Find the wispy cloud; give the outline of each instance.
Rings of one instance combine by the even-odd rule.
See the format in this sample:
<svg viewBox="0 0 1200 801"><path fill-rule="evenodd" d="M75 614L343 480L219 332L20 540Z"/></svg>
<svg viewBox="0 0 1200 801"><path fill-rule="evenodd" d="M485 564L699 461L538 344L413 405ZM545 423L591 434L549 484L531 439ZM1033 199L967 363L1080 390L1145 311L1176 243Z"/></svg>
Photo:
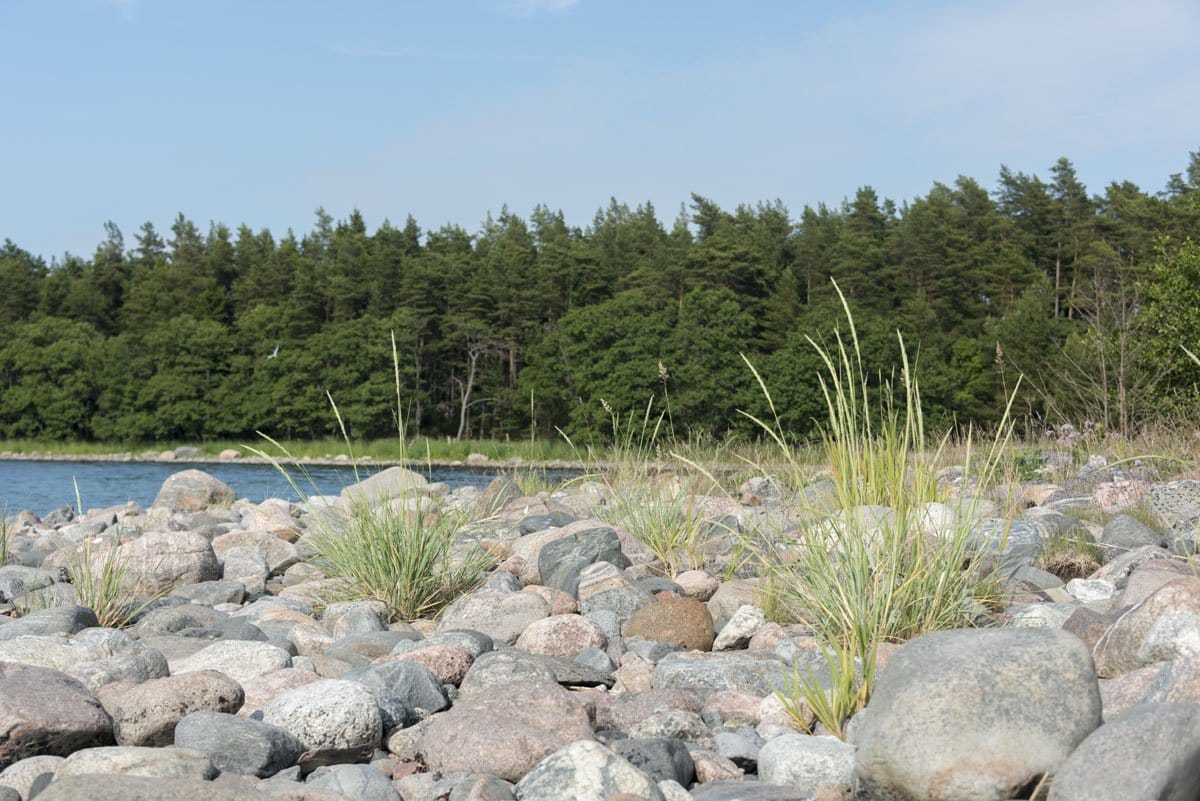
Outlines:
<svg viewBox="0 0 1200 801"><path fill-rule="evenodd" d="M580 4L581 0L510 0L499 5L499 9L505 13L520 17L532 17L543 13L558 14L564 13Z"/></svg>
<svg viewBox="0 0 1200 801"><path fill-rule="evenodd" d="M134 22L137 18L137 13L141 0L102 0L105 4L113 8L118 12L122 19L128 22Z"/></svg>
<svg viewBox="0 0 1200 801"><path fill-rule="evenodd" d="M780 48L732 49L720 58L638 70L580 63L558 74L554 84L422 120L379 149L310 177L314 196L340 207L359 207L398 218L412 210L425 225L452 219L469 227L474 215L505 202L522 211L541 201L563 206L571 220L582 221L610 194L635 202L649 198L666 215L693 190L724 204L779 197L794 209L811 202L835 202L867 182L897 201L926 192L932 180L951 182L960 172L988 183L1002 162L1025 171L1045 171L1059 155L1072 158L1094 192L1110 179L1130 179L1154 189L1182 165L1200 127L1200 64L1192 56L1192 37L1200 17L1193 0L1146 0L1135 8L1120 0L1068 0L1048 6L1037 0L914 13L895 11L844 15ZM418 206L396 209L398 196Z"/></svg>
<svg viewBox="0 0 1200 801"><path fill-rule="evenodd" d="M425 61L469 62L482 61L525 61L536 60L536 56L528 53L500 50L464 50L442 49L418 45L380 43L375 41L336 41L323 45L327 51L336 55L355 58L376 59L415 59Z"/></svg>

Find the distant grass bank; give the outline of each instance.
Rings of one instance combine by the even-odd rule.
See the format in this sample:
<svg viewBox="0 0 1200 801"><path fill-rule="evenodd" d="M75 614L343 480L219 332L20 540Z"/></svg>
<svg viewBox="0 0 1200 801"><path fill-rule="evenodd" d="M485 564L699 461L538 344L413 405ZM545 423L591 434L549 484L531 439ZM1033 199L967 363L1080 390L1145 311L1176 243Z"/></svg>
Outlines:
<svg viewBox="0 0 1200 801"><path fill-rule="evenodd" d="M396 438L352 442L353 457L379 462L402 461L465 462L470 454L483 454L491 462L502 463L515 458L534 463L565 462L574 463L580 460L579 454L563 441L501 441L483 440L461 441L421 437L402 444ZM19 458L53 457L58 458L108 458L119 456L138 458L155 458L157 454L182 448L198 448L200 453L192 458L216 460L222 451L234 450L249 458L251 454L247 447L261 448L262 441L159 442L151 443L62 442L21 439L0 439L0 455ZM280 441L296 459L335 460L351 456L346 441L330 437L325 439Z"/></svg>

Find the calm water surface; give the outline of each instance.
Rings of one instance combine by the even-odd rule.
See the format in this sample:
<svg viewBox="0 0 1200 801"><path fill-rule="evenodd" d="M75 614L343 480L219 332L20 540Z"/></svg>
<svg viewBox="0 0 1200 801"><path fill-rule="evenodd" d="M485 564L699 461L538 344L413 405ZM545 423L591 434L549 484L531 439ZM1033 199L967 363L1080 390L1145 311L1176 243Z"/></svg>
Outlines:
<svg viewBox="0 0 1200 801"><path fill-rule="evenodd" d="M165 479L176 472L192 468L201 469L230 485L239 496L258 502L270 496L297 500L297 494L277 469L268 464L224 463L191 464L179 463L91 461L64 461L42 462L0 460L0 516L24 509L43 515L56 508L76 502L74 481L85 509L112 506L134 500L146 507L150 505ZM349 467L307 465L308 479L295 468L293 472L299 486L307 495L334 494L355 481L354 469ZM444 482L455 488L466 485L485 486L500 472L495 468L435 467L432 471L422 470L434 481ZM363 478L383 468L379 466L359 467L359 476ZM547 476L552 479L574 475L569 471L547 471Z"/></svg>

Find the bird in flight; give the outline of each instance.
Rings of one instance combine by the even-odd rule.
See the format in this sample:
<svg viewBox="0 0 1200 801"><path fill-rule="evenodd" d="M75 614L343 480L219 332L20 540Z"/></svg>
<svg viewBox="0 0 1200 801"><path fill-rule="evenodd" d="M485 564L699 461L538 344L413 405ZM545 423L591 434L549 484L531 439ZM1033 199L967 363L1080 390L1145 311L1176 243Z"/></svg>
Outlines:
<svg viewBox="0 0 1200 801"><path fill-rule="evenodd" d="M272 359L276 358L278 354L281 346L277 343L274 349L271 354L270 354L265 358Z"/></svg>

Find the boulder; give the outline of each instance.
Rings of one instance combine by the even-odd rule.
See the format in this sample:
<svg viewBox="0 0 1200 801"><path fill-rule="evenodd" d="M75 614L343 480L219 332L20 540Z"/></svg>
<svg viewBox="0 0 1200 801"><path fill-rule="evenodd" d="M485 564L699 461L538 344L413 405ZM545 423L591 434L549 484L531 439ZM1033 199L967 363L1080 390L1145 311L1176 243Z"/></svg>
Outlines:
<svg viewBox="0 0 1200 801"><path fill-rule="evenodd" d="M87 607L76 605L65 605L32 611L16 620L0 624L0 642L27 636L49 636L61 634L73 634L88 628L97 627L99 623L94 612Z"/></svg>
<svg viewBox="0 0 1200 801"><path fill-rule="evenodd" d="M622 568L629 567L629 561L621 551L621 544L615 529L602 526L575 531L545 545L538 554L538 571L542 584L575 595L578 591L581 571L590 565L602 561Z"/></svg>
<svg viewBox="0 0 1200 801"><path fill-rule="evenodd" d="M231 487L201 470L189 469L174 474L165 480L155 498L152 506L164 508L172 512L191 512L200 511L213 506L228 506L236 500L236 494Z"/></svg>
<svg viewBox="0 0 1200 801"><path fill-rule="evenodd" d="M472 697L460 699L450 710L431 719L419 740L417 749L430 769L444 773L487 773L509 781L516 781L527 774L539 761L573 741L594 739L587 710L574 695L545 680L525 680L482 690Z"/></svg>
<svg viewBox="0 0 1200 801"><path fill-rule="evenodd" d="M165 746L174 743L176 726L189 712L204 711L232 713L240 708L244 699L242 688L237 682L222 673L211 671L203 671L153 679L116 694L107 695L103 703L113 720L115 738L118 745L149 746Z"/></svg>
<svg viewBox="0 0 1200 801"><path fill-rule="evenodd" d="M609 562L599 561L585 567L581 572L578 589L579 609L583 615L598 611L605 610L615 613L621 622L628 621L637 610L652 603L655 599L650 592L637 586L617 567Z"/></svg>
<svg viewBox="0 0 1200 801"><path fill-rule="evenodd" d="M597 624L578 615L566 614L553 616L534 621L529 625L516 641L516 647L533 654L569 657L572 658L588 648L604 648L608 642L607 636Z"/></svg>
<svg viewBox="0 0 1200 801"><path fill-rule="evenodd" d="M1131 708L1091 733L1074 751L1054 776L1048 801L1128 801L1132 799L1155 799L1159 801L1195 801L1200 783L1200 705L1192 701L1161 704L1141 704Z"/></svg>
<svg viewBox="0 0 1200 801"><path fill-rule="evenodd" d="M117 552L117 558L124 567L124 585L139 596L166 593L179 586L220 579L220 565L208 539L199 533L186 532L151 532L122 545ZM93 571L108 558L108 554L92 552Z"/></svg>
<svg viewBox="0 0 1200 801"><path fill-rule="evenodd" d="M1151 664L1181 656L1200 657L1200 579L1183 578L1170 581L1123 614L1101 637L1093 650L1098 675L1107 678Z"/></svg>
<svg viewBox="0 0 1200 801"><path fill-rule="evenodd" d="M400 795L389 777L370 765L338 765L327 769L323 769L309 778L305 787L332 791L342 797L356 801L402 801Z"/></svg>
<svg viewBox="0 0 1200 801"><path fill-rule="evenodd" d="M523 801L558 801L567 797L578 801L601 801L616 797L640 798L646 801L664 801L657 784L626 760L593 740L575 742L548 756L535 766L516 786L516 796Z"/></svg>
<svg viewBox="0 0 1200 801"><path fill-rule="evenodd" d="M714 629L713 618L707 606L699 600L684 597L658 599L635 611L623 627L623 637L639 637L676 646L684 650L709 651L714 643Z"/></svg>
<svg viewBox="0 0 1200 801"><path fill-rule="evenodd" d="M174 731L174 745L204 754L220 772L263 777L271 776L296 763L304 750L303 743L283 729L257 720L213 711L196 711L180 720Z"/></svg>
<svg viewBox="0 0 1200 801"><path fill-rule="evenodd" d="M388 500L412 494L416 491L428 485L428 481L423 475L399 466L394 466L379 472L362 481L344 488L339 495L345 504L365 504L373 506Z"/></svg>
<svg viewBox="0 0 1200 801"><path fill-rule="evenodd" d="M898 649L877 679L872 698L854 729L856 797L893 799L904 801L993 801L1012 797L1039 776L1056 771L1080 742L1100 725L1101 706L1099 690L1091 657L1083 643L1068 632L1040 629L1002 630L965 629L930 633L910 640Z"/></svg>
<svg viewBox="0 0 1200 801"><path fill-rule="evenodd" d="M821 790L848 793L851 786L854 763L854 746L829 737L818 737L802 734L784 734L768 741L759 751L757 763L760 780L767 784L795 787L814 794Z"/></svg>
<svg viewBox="0 0 1200 801"><path fill-rule="evenodd" d="M113 743L112 720L97 698L77 680L51 669L0 661L0 733L0 769L26 758L44 754L66 756L80 749Z"/></svg>
<svg viewBox="0 0 1200 801"><path fill-rule="evenodd" d="M291 656L283 649L269 643L243 640L222 640L211 644L192 655L182 659L170 660L171 674L181 674L202 671L217 671L240 683L274 671L291 666Z"/></svg>
<svg viewBox="0 0 1200 801"><path fill-rule="evenodd" d="M298 739L305 749L299 764L308 767L347 761L357 761L369 757L381 744L383 732L382 718L375 696L359 683L326 678L285 692L266 703L254 717L282 729Z"/></svg>
<svg viewBox="0 0 1200 801"><path fill-rule="evenodd" d="M207 757L197 752L185 749L126 746L108 746L83 749L68 756L56 772L56 781L73 776L100 774L154 778L174 778L212 780L217 772Z"/></svg>
<svg viewBox="0 0 1200 801"><path fill-rule="evenodd" d="M503 590L481 589L460 598L450 605L443 613L439 631L467 628L482 632L498 642L506 644L514 644L526 627L535 621L547 617L550 612L549 604L538 595L528 592L511 592Z"/></svg>
<svg viewBox="0 0 1200 801"><path fill-rule="evenodd" d="M786 663L771 653L742 651L716 654L692 652L666 654L655 666L652 682L655 688L688 689L704 695L721 690L740 690L760 698L786 686L789 675Z"/></svg>
<svg viewBox="0 0 1200 801"><path fill-rule="evenodd" d="M695 779L695 767L686 745L682 740L671 738L651 738L615 740L612 744L613 751L624 758L654 781L659 782L671 780L685 787L690 785Z"/></svg>
<svg viewBox="0 0 1200 801"><path fill-rule="evenodd" d="M38 801L135 801L245 801L265 801L264 794L248 788L220 786L209 781L194 779L172 779L125 776L88 775L71 777L56 780L37 796Z"/></svg>

